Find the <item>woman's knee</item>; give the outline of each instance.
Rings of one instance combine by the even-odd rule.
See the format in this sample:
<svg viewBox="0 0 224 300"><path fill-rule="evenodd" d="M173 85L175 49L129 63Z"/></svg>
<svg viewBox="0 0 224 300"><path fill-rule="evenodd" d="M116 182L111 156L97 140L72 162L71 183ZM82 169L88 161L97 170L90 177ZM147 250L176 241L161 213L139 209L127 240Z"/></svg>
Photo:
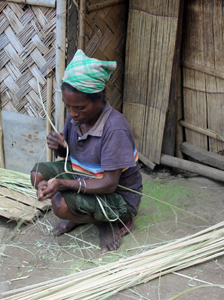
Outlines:
<svg viewBox="0 0 224 300"><path fill-rule="evenodd" d="M52 204L53 212L54 210L55 215L62 219L66 219L66 217L68 214L69 210L67 204L62 195L60 192L57 192L52 198L51 200Z"/></svg>
<svg viewBox="0 0 224 300"><path fill-rule="evenodd" d="M45 179L41 173L34 171L31 172L31 176L30 179L31 177L31 182L34 187L37 188L37 187L39 183L40 182L44 180L45 180Z"/></svg>

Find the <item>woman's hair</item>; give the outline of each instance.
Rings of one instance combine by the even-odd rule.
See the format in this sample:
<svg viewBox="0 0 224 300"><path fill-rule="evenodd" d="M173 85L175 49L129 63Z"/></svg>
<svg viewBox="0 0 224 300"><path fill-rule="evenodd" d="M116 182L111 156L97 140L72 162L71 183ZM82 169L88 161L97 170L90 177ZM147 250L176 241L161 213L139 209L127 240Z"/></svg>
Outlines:
<svg viewBox="0 0 224 300"><path fill-rule="evenodd" d="M90 93L92 94L88 93L82 92L76 89L76 88L65 82L63 82L61 86L61 90L63 91L65 90L69 91L73 93L80 93L85 95L85 97L93 102L96 102L97 100L105 97L105 88L103 91L95 93Z"/></svg>

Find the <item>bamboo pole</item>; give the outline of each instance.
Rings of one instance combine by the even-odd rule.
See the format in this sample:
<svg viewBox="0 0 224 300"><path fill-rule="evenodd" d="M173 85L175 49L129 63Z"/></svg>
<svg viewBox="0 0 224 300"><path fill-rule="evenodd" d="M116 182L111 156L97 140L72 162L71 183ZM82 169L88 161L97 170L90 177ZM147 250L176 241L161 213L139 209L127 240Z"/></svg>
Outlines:
<svg viewBox="0 0 224 300"><path fill-rule="evenodd" d="M215 139L217 139L223 141L223 139L217 134L208 130L209 129L206 129L190 124L182 120L181 121L180 119L179 124L184 127L192 130L202 134L206 135Z"/></svg>
<svg viewBox="0 0 224 300"><path fill-rule="evenodd" d="M56 97L55 104L55 123L56 127L59 132L62 132L64 125L64 106L62 100L62 95L61 88L62 78L64 74L65 66L65 49L66 43L65 45L66 25L66 1L62 0L58 0L57 3L57 8L56 15L57 13L56 30L56 86L55 93Z"/></svg>
<svg viewBox="0 0 224 300"><path fill-rule="evenodd" d="M48 68L47 73L47 102L46 111L49 117L51 118L51 110L52 92L52 85L53 81L52 72L52 68ZM50 122L47 117L46 120L46 135L48 135L49 134L51 130L51 126ZM52 153L51 149L49 148L47 148L47 161L49 162L51 161Z"/></svg>
<svg viewBox="0 0 224 300"><path fill-rule="evenodd" d="M186 142L183 142L180 146L180 151L189 157L193 158L195 161L200 162L205 165L208 165L218 169L224 170L224 156L210 151L208 151L194 145L190 144Z"/></svg>
<svg viewBox="0 0 224 300"><path fill-rule="evenodd" d="M179 1L178 21L176 34L175 49L173 60L173 65L171 74L171 78L169 94L169 99L168 108L166 114L165 126L164 129L161 154L162 153L173 156L175 155L175 149L177 137L176 125L177 119L176 120L177 114L177 109L179 100L180 102L179 94L181 82L180 79L181 74L180 69L180 59L181 47L182 33L182 29L184 10L184 1Z"/></svg>
<svg viewBox="0 0 224 300"><path fill-rule="evenodd" d="M224 79L224 72L212 69L204 66L187 61L181 60L181 65L184 67L198 71L206 74L214 76L219 78Z"/></svg>
<svg viewBox="0 0 224 300"><path fill-rule="evenodd" d="M206 166L196 163L174 157L168 155L162 154L161 157L161 164L164 165L180 169L194 173L201 175L201 176L210 178L210 179L219 181L224 182L224 171L218 170L214 168Z"/></svg>
<svg viewBox="0 0 224 300"><path fill-rule="evenodd" d="M0 103L0 154L1 164L1 168L5 169L5 165L4 152L3 135L2 119L1 108L1 100Z"/></svg>
<svg viewBox="0 0 224 300"><path fill-rule="evenodd" d="M140 161L141 161L148 167L152 170L154 170L154 169L156 165L157 164L155 164L152 162L147 158L140 153L138 151L138 156Z"/></svg>
<svg viewBox="0 0 224 300"><path fill-rule="evenodd" d="M85 50L85 24L86 20L85 22L86 10L86 0L80 0L80 25L79 42L79 49L83 50L84 52Z"/></svg>
<svg viewBox="0 0 224 300"><path fill-rule="evenodd" d="M183 142L183 129L178 121L178 120L182 119L183 115L182 110L182 105L181 88L181 70L180 67L178 73L178 77L177 94L177 108L176 125L176 156L179 158L183 159L183 155L181 151L180 150L180 146Z"/></svg>
<svg viewBox="0 0 224 300"><path fill-rule="evenodd" d="M120 4L124 2L126 2L126 0L109 0L107 1L106 1L102 3L93 4L88 6L87 7L87 12L90 13L94 11L106 8L113 5Z"/></svg>
<svg viewBox="0 0 224 300"><path fill-rule="evenodd" d="M30 5L34 5L41 6L50 7L54 8L55 6L56 0L5 0L9 2L21 3Z"/></svg>

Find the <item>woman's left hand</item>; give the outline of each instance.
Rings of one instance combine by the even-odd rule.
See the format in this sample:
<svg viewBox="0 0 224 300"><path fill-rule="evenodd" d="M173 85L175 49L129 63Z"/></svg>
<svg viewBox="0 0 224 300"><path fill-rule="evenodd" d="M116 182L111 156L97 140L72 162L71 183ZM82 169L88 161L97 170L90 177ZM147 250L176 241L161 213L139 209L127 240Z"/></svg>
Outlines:
<svg viewBox="0 0 224 300"><path fill-rule="evenodd" d="M59 187L58 186L58 180L56 179L51 179L48 181L42 181L38 184L37 195L39 198L39 200L43 200L52 198L58 191Z"/></svg>

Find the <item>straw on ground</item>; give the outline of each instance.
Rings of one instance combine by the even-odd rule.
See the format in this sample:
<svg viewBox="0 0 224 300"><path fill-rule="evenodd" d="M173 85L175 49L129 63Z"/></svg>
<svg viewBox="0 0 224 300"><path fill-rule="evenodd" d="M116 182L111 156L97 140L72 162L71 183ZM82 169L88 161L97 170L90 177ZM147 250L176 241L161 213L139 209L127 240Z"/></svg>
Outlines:
<svg viewBox="0 0 224 300"><path fill-rule="evenodd" d="M72 300L91 299L95 299L100 300L105 299L119 292L120 291L151 280L160 276L198 264L215 258L224 254L224 222L215 225L188 237L182 238L175 241L156 248L117 262L98 267L78 273L34 285L9 292L2 293L3 296L10 296L4 300L29 300L40 299L47 300L68 299ZM8 295L13 294L13 296Z"/></svg>

